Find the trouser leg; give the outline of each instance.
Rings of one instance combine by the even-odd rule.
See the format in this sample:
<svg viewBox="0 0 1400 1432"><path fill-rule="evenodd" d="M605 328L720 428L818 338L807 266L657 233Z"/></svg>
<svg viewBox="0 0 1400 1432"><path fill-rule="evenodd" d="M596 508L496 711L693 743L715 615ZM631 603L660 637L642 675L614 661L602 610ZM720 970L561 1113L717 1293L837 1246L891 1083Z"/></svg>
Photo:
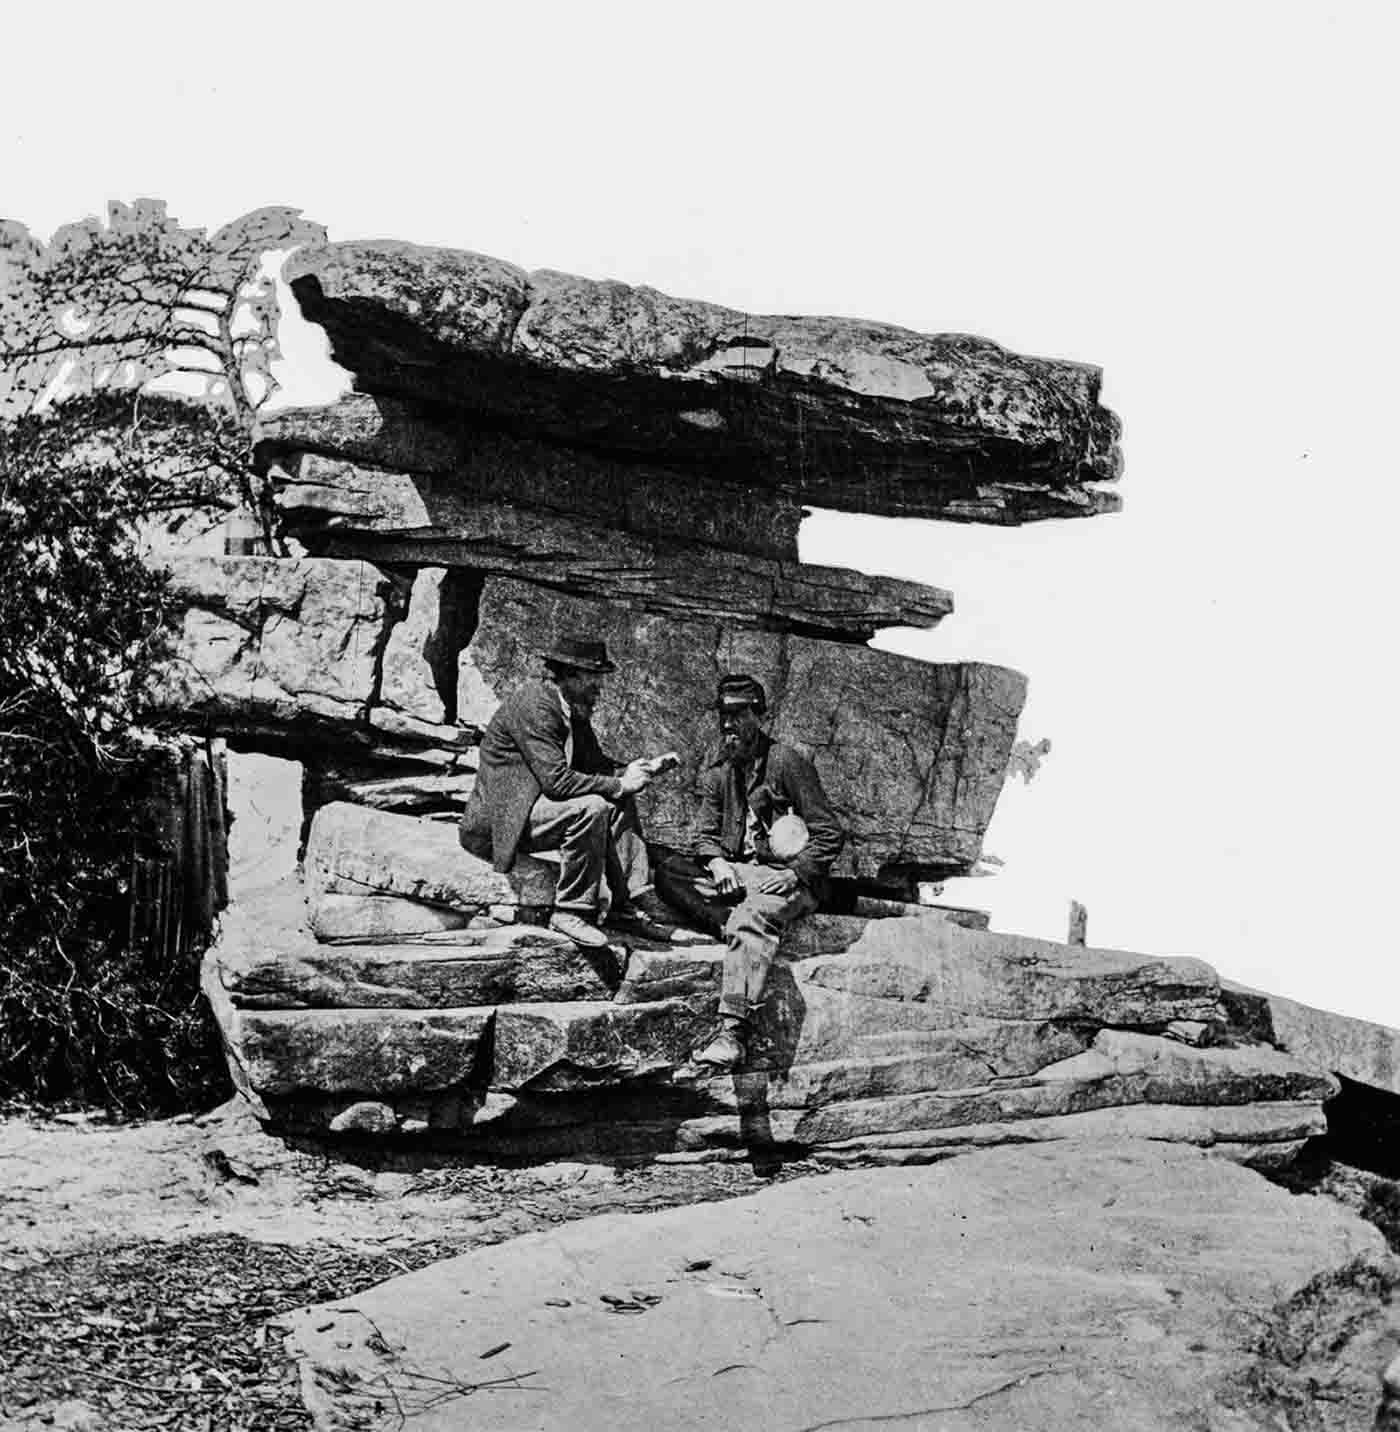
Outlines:
<svg viewBox="0 0 1400 1432"><path fill-rule="evenodd" d="M766 893L758 887L773 873L775 868L752 863L738 863L734 867L745 890L743 901L730 913L724 927L727 946L723 969L720 1004L721 1015L746 1022L761 1002L764 987L783 932L792 922L816 908L816 901L804 887L784 896Z"/></svg>
<svg viewBox="0 0 1400 1432"><path fill-rule="evenodd" d="M555 908L592 917L597 910L601 886L605 876L612 804L602 796L592 795L558 802L540 795L531 810L529 823L521 848L529 852L558 849L560 856L560 869L555 896Z"/></svg>
<svg viewBox="0 0 1400 1432"><path fill-rule="evenodd" d="M624 907L637 897L652 889L653 879L649 856L642 833L635 800L630 796L611 804L605 871L614 910Z"/></svg>
<svg viewBox="0 0 1400 1432"><path fill-rule="evenodd" d="M661 861L655 869L655 883L657 891L666 902L684 915L689 925L719 937L723 934L724 925L732 909L732 902L721 899L707 868L689 856L671 855Z"/></svg>

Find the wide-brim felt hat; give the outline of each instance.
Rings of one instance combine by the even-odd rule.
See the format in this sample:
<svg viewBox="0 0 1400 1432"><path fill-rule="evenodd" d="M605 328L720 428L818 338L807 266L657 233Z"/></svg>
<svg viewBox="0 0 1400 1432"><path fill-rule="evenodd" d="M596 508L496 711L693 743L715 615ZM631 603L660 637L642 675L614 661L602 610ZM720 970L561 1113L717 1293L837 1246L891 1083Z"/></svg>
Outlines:
<svg viewBox="0 0 1400 1432"><path fill-rule="evenodd" d="M559 637L542 654L545 661L557 665L594 673L608 673L616 670L615 664L608 659L604 641L567 637Z"/></svg>

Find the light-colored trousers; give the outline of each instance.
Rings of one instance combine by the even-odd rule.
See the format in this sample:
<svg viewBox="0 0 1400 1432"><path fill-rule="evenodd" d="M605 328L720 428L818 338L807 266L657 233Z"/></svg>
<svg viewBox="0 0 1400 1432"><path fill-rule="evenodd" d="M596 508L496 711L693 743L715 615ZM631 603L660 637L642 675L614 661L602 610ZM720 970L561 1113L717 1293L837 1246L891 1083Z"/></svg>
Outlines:
<svg viewBox="0 0 1400 1432"><path fill-rule="evenodd" d="M555 895L554 908L593 918L609 906L620 907L651 887L651 870L634 800L630 796L616 802L595 794L558 802L541 795L531 809L529 822L518 849L525 853L559 850L560 870Z"/></svg>
<svg viewBox="0 0 1400 1432"><path fill-rule="evenodd" d="M743 888L739 901L721 896L707 868L689 856L672 856L656 867L657 892L698 926L723 936L727 943L721 986L720 1013L748 1020L759 1004L784 929L817 908L817 901L803 885L788 895L768 894L758 886L781 868L752 862L730 862Z"/></svg>

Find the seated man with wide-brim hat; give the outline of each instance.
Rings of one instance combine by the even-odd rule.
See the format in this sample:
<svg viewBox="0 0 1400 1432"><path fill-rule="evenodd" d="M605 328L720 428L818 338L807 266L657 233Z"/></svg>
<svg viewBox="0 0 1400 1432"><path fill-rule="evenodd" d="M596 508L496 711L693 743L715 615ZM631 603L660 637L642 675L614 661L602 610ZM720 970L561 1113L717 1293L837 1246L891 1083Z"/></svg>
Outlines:
<svg viewBox="0 0 1400 1432"><path fill-rule="evenodd" d="M504 872L511 870L518 854L558 850L560 866L550 927L583 947L601 948L610 942L599 924L603 906L610 904L607 923L620 934L668 942L677 929L653 895L650 865L633 798L652 781L657 763L639 759L623 763L605 753L590 722L606 676L616 670L602 641L562 636L543 652L544 678L528 680L508 695L488 725L480 745L478 774L461 821L460 844Z"/></svg>

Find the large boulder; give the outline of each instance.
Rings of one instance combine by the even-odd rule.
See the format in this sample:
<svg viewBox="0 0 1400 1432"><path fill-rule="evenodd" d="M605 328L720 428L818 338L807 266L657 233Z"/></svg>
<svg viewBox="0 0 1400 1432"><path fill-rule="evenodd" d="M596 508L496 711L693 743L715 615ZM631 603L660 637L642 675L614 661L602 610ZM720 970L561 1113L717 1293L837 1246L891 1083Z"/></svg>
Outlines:
<svg viewBox="0 0 1400 1432"><path fill-rule="evenodd" d="M448 403L474 425L538 435L554 444L669 463L734 484L762 485L804 501L847 510L1004 522L1111 511L1117 504L1095 485L1116 478L1121 465L1117 419L1099 404L1100 371L1084 364L1021 356L970 334L927 335L884 324L839 318L758 316L640 288L547 271L532 273L482 255L381 240L307 247L291 257L286 275L306 317L327 327L335 359L353 372L360 390Z"/></svg>

